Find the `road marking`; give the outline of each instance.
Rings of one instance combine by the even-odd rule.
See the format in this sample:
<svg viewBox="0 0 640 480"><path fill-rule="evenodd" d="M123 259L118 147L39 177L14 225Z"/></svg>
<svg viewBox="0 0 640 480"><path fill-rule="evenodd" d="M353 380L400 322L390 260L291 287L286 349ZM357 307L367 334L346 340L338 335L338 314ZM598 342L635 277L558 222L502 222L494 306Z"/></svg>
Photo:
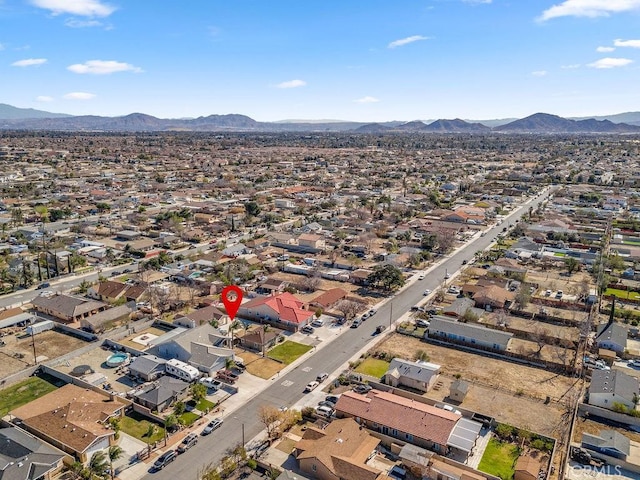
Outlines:
<svg viewBox="0 0 640 480"><path fill-rule="evenodd" d="M281 385L285 387L288 387L294 384L294 382L290 380L286 380L282 382Z"/></svg>
<svg viewBox="0 0 640 480"><path fill-rule="evenodd" d="M308 373L309 372L312 370L312 367L305 367L301 370Z"/></svg>

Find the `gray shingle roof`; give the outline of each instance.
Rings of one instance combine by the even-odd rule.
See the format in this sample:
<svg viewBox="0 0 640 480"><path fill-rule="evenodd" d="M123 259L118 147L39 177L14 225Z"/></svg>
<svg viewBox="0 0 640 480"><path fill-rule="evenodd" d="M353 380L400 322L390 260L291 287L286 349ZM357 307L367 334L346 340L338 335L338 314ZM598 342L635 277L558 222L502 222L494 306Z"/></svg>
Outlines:
<svg viewBox="0 0 640 480"><path fill-rule="evenodd" d="M637 379L618 370L593 370L591 382L589 389L589 394L600 393L614 393L632 402L634 394L638 394L639 386Z"/></svg>
<svg viewBox="0 0 640 480"><path fill-rule="evenodd" d="M583 433L582 440L582 444L602 448L615 449L627 456L630 454L630 439L614 430L601 430L598 436L586 433Z"/></svg>
<svg viewBox="0 0 640 480"><path fill-rule="evenodd" d="M34 480L40 477L57 466L58 462L63 458L65 454L34 437L28 433L16 427L0 428L0 480Z"/></svg>
<svg viewBox="0 0 640 480"><path fill-rule="evenodd" d="M599 343L604 341L608 341L623 346L621 347L626 348L627 340L627 331L624 326L621 325L614 322L615 323L599 325L598 330L598 334L595 340Z"/></svg>
<svg viewBox="0 0 640 480"><path fill-rule="evenodd" d="M143 355L134 359L128 367L131 372L138 372L147 375L157 369L164 369L164 365L167 361L163 359L152 355Z"/></svg>
<svg viewBox="0 0 640 480"><path fill-rule="evenodd" d="M429 334L447 334L460 336L469 339L475 339L478 343L489 344L491 345L496 344L501 345L505 348L513 335L512 333L491 329L478 325L460 322L441 316L432 317L428 328Z"/></svg>

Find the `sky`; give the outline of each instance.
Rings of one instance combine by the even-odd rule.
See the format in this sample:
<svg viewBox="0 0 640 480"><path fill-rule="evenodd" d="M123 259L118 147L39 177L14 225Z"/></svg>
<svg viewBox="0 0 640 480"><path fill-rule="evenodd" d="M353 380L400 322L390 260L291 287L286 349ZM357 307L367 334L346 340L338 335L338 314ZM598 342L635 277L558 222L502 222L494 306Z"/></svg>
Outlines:
<svg viewBox="0 0 640 480"><path fill-rule="evenodd" d="M166 119L237 113L262 121L293 119L336 119L367 122L447 118L484 119L523 117L540 111L565 116L603 115L640 110L640 0L103 0L0 0L0 104L78 115L118 116L138 112Z"/></svg>

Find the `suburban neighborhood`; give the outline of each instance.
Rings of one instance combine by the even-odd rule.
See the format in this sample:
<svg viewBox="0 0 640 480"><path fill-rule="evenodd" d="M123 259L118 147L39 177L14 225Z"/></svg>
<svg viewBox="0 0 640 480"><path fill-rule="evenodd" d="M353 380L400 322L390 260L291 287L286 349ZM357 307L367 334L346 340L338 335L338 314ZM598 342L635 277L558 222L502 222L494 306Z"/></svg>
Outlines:
<svg viewBox="0 0 640 480"><path fill-rule="evenodd" d="M637 136L574 135L317 133L312 135L264 133L35 133L3 131L0 140L0 479L193 478L512 480L579 479L589 468L601 478L638 478L640 467L640 153ZM239 286L243 294L237 314L228 313L220 294L229 285Z"/></svg>

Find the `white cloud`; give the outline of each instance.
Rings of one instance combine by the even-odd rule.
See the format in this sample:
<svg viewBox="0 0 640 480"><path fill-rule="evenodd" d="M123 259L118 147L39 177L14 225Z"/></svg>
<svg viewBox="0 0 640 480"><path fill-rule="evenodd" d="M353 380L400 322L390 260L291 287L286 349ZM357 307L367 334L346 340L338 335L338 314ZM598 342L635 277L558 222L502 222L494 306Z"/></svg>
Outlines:
<svg viewBox="0 0 640 480"><path fill-rule="evenodd" d="M600 46L596 48L596 51L600 53L605 53L615 51L615 48L613 47Z"/></svg>
<svg viewBox="0 0 640 480"><path fill-rule="evenodd" d="M52 15L68 14L89 17L107 17L116 10L115 7L102 3L97 0L31 0L31 3L36 6L51 11Z"/></svg>
<svg viewBox="0 0 640 480"><path fill-rule="evenodd" d="M616 39L613 44L617 47L623 47L640 48L640 40L636 39L637 40L626 40Z"/></svg>
<svg viewBox="0 0 640 480"><path fill-rule="evenodd" d="M36 101L46 103L54 101L54 98L49 96L38 96L37 98L36 96Z"/></svg>
<svg viewBox="0 0 640 480"><path fill-rule="evenodd" d="M490 4L491 4L493 0L462 0L463 2L471 5Z"/></svg>
<svg viewBox="0 0 640 480"><path fill-rule="evenodd" d="M418 41L428 40L431 37L427 37L420 35L414 35L404 38L393 41L388 44L388 48L392 49L412 43Z"/></svg>
<svg viewBox="0 0 640 480"><path fill-rule="evenodd" d="M5 48L5 46L4 45L0 43L0 51L4 50Z"/></svg>
<svg viewBox="0 0 640 480"><path fill-rule="evenodd" d="M302 87L307 85L307 83L303 80L298 79L294 79L294 80L287 81L280 83L276 85L275 84L276 88L286 89Z"/></svg>
<svg viewBox="0 0 640 480"><path fill-rule="evenodd" d="M365 104L376 103L380 101L379 99L371 96L367 96L354 100L354 102L362 104Z"/></svg>
<svg viewBox="0 0 640 480"><path fill-rule="evenodd" d="M561 68L564 69L576 69L581 67L581 65L579 64L569 64L565 65L562 65Z"/></svg>
<svg viewBox="0 0 640 480"><path fill-rule="evenodd" d="M587 65L588 67L600 69L607 69L621 67L631 64L634 60L623 58L614 58L608 57L596 61Z"/></svg>
<svg viewBox="0 0 640 480"><path fill-rule="evenodd" d="M531 72L532 75L538 77L546 76L548 72L544 70L538 70L540 71L535 71Z"/></svg>
<svg viewBox="0 0 640 480"><path fill-rule="evenodd" d="M69 100L90 100L96 97L96 95L91 93L83 92L70 92L72 93L65 94L62 98Z"/></svg>
<svg viewBox="0 0 640 480"><path fill-rule="evenodd" d="M32 58L28 59L25 59L14 62L10 65L18 67L23 67L36 66L41 65L47 62L47 59L41 58Z"/></svg>
<svg viewBox="0 0 640 480"><path fill-rule="evenodd" d="M91 60L81 64L74 64L67 67L68 70L78 74L87 74L102 75L128 71L136 73L141 73L143 70L128 63L113 61Z"/></svg>
<svg viewBox="0 0 640 480"><path fill-rule="evenodd" d="M559 4L554 5L542 13L538 20L545 21L554 18L569 16L595 18L593 17L608 16L613 13L618 13L640 9L640 0L565 0Z"/></svg>

